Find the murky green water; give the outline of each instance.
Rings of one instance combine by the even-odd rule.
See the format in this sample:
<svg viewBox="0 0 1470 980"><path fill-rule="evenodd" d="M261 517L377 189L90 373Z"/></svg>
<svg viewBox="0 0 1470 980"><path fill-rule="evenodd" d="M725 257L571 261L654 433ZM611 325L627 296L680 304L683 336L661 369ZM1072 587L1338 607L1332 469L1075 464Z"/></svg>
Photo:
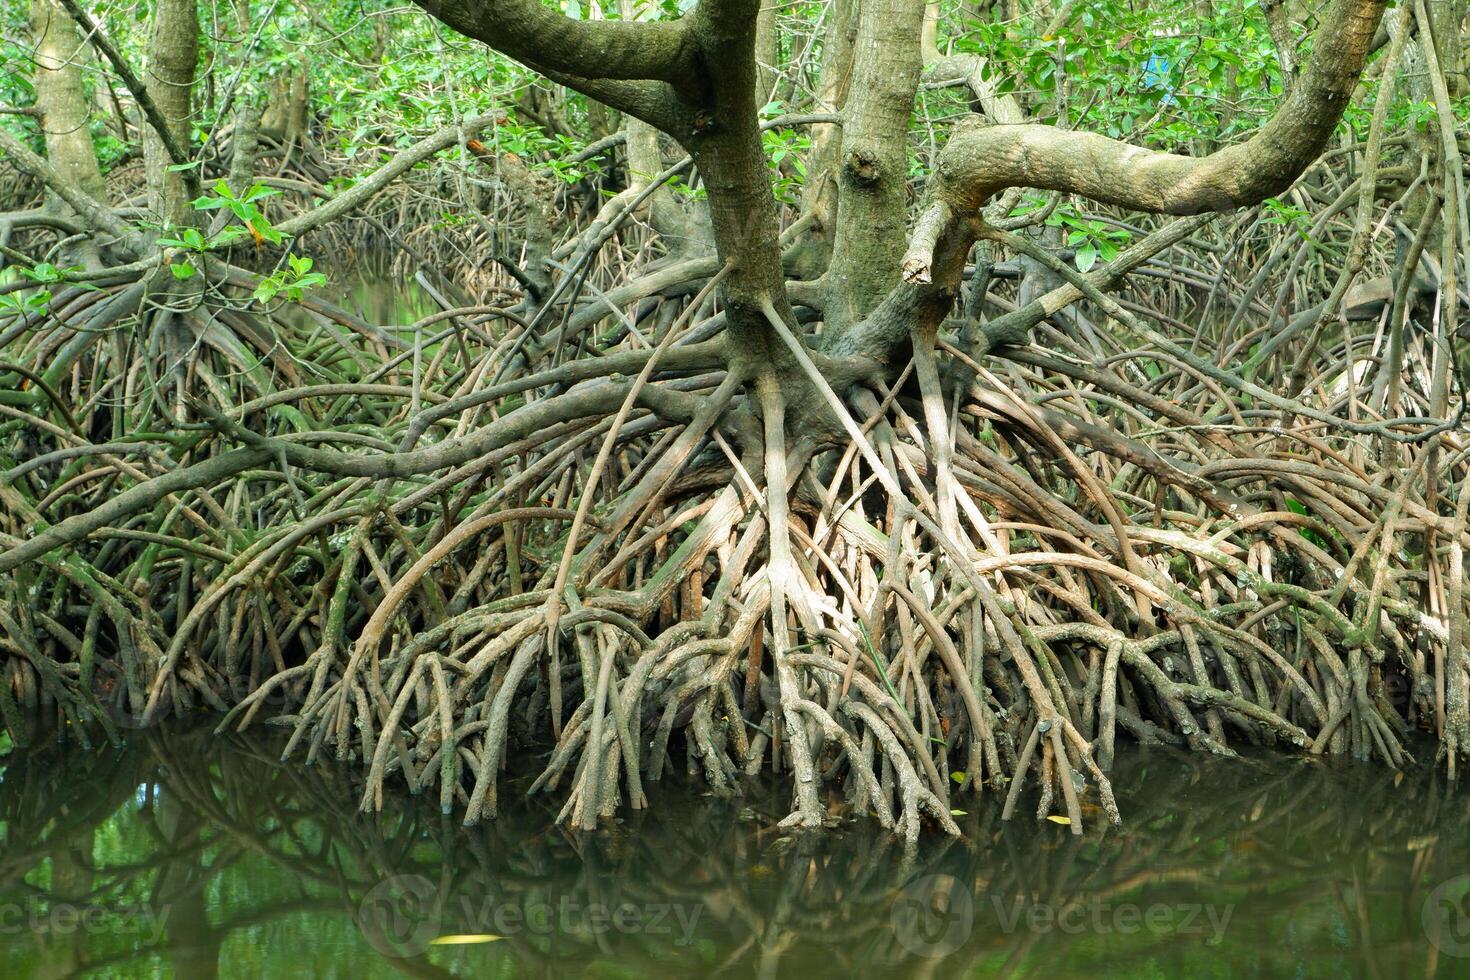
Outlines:
<svg viewBox="0 0 1470 980"><path fill-rule="evenodd" d="M409 278L395 276L390 271L392 255L373 253L349 263L323 255L320 269L329 279L321 289L320 296L371 324L379 326L402 326L442 310L420 284Z"/></svg>
<svg viewBox="0 0 1470 980"><path fill-rule="evenodd" d="M464 830L426 801L389 799L381 816L360 815L349 771L280 764L276 741L147 731L122 750L85 751L44 745L0 755L0 975L11 977L116 976L236 977L541 976L733 976L1342 977L1470 976L1470 828L1465 801L1428 770L1396 777L1379 769L1288 760L1215 762L1137 749L1121 758L1115 780L1127 825L1076 839L1055 823L999 822L994 803L970 803L962 841L926 838L912 859L870 823L850 823L814 840L795 839L768 827L785 812L784 797L756 792L733 802L704 797L683 784L658 787L650 809L597 834L575 835L555 827L556 803L546 796L479 829ZM501 937L476 943L434 944L443 936Z"/></svg>

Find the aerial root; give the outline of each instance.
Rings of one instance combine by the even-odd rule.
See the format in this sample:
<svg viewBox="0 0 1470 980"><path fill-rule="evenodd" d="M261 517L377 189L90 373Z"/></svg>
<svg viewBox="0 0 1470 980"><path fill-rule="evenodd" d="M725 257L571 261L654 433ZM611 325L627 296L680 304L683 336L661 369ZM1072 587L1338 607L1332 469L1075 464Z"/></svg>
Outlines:
<svg viewBox="0 0 1470 980"><path fill-rule="evenodd" d="M457 366L445 355L411 376L411 351L371 376L238 398L222 386L213 404L180 403L196 421L172 444L90 443L63 392L50 382L27 389L45 411L26 422L57 445L6 474L4 555L29 554L0 600L0 725L23 736L29 712L112 734L205 707L225 713L219 727L279 726L287 757L352 759L362 767L361 807L378 810L393 784L428 794L472 824L496 816L506 779L532 769L529 791L557 794L565 823L583 829L648 802L648 786L674 770L726 795L763 773L790 787L790 827L815 828L860 813L911 841L924 825L957 833L956 814L988 795L1081 832L1120 819L1108 774L1123 737L1229 756L1251 745L1409 764L1413 728L1434 730L1451 774L1470 749L1470 672L1463 654L1465 493L1447 518L1426 497L1426 480L1463 488L1470 453L1372 441L1367 435L1210 423L1219 394L1207 384L1176 405L1126 365L1111 373L1037 349L1018 352L1005 383L944 338L915 336L915 355L890 388L871 378L837 396L809 356L787 375L747 375L699 344L606 352L614 375L518 345L527 333L520 323ZM112 300L57 293L82 325L110 322ZM354 405L383 435L370 437L339 420ZM1139 424L1143 408L1169 418L1169 428ZM663 319L671 331L698 329L681 315ZM321 428L291 430L308 412Z"/></svg>

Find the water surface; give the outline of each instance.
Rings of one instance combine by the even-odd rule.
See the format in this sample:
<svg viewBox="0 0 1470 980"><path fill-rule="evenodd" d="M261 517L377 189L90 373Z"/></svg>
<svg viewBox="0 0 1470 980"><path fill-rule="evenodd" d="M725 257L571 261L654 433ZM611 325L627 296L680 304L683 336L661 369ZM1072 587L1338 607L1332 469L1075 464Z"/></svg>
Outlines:
<svg viewBox="0 0 1470 980"><path fill-rule="evenodd" d="M557 828L558 799L541 795L489 824L466 830L427 801L393 796L379 816L359 814L351 769L280 763L273 738L167 731L133 733L126 748L87 751L46 742L0 755L0 970L7 977L200 977L691 976L1342 977L1470 976L1470 834L1465 793L1451 791L1428 766L1404 776L1373 767L1279 758L1216 762L1159 750L1123 752L1114 777L1126 823L1075 838L1064 827L1024 817L1002 824L995 800L964 803L963 841L928 835L911 856L869 821L846 821L827 834L804 840L773 828L788 806L779 786L727 801L701 794L696 783L655 786L650 808L592 835Z"/></svg>

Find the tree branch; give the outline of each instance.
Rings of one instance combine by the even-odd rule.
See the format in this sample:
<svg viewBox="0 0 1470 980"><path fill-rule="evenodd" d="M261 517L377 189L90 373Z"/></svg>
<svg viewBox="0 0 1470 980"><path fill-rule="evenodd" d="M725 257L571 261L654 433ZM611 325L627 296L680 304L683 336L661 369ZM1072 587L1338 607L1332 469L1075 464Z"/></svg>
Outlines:
<svg viewBox="0 0 1470 980"><path fill-rule="evenodd" d="M411 146L400 151L376 171L323 204L278 226L277 230L285 235L297 237L353 211L390 184L403 173L437 153L457 143L462 135L473 136L498 121L499 113L491 113L465 119L458 125L450 124Z"/></svg>
<svg viewBox="0 0 1470 980"><path fill-rule="evenodd" d="M4 128L0 128L0 153L9 158L21 169L42 180L89 225L114 237L119 245L140 255L146 248L140 236L117 217L110 208L84 192L46 160L34 153Z"/></svg>
<svg viewBox="0 0 1470 980"><path fill-rule="evenodd" d="M1248 141L1200 158L1148 150L1101 136L1038 125L969 126L953 135L941 156L936 175L937 194L959 213L973 213L987 200L1007 188L1021 186L1079 194L1090 199L1141 211L1185 215L1249 206L1286 190L1321 152L1352 96L1386 4L1383 0L1337 0L1322 21L1309 64L1274 117Z"/></svg>
<svg viewBox="0 0 1470 980"><path fill-rule="evenodd" d="M468 37L472 37L544 74L585 78L590 68L600 80L657 80L677 84L688 80L694 72L694 47L686 22L576 21L535 0L414 0L427 13Z"/></svg>

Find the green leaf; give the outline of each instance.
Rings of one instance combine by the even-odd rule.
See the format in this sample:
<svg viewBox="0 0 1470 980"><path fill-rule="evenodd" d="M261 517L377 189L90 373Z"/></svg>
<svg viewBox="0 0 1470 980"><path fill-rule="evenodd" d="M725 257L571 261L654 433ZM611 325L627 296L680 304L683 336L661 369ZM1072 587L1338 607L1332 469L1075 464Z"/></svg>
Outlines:
<svg viewBox="0 0 1470 980"><path fill-rule="evenodd" d="M191 278L197 273L197 269L190 263L186 261L181 261L170 264L170 270L176 280L186 280Z"/></svg>
<svg viewBox="0 0 1470 980"><path fill-rule="evenodd" d="M19 270L21 275L37 283L45 283L58 282L63 278L61 270L53 264L48 262L41 262L28 269L23 268Z"/></svg>
<svg viewBox="0 0 1470 980"><path fill-rule="evenodd" d="M1080 272L1088 272L1096 262L1098 255L1098 248L1090 242L1076 250L1076 265Z"/></svg>

